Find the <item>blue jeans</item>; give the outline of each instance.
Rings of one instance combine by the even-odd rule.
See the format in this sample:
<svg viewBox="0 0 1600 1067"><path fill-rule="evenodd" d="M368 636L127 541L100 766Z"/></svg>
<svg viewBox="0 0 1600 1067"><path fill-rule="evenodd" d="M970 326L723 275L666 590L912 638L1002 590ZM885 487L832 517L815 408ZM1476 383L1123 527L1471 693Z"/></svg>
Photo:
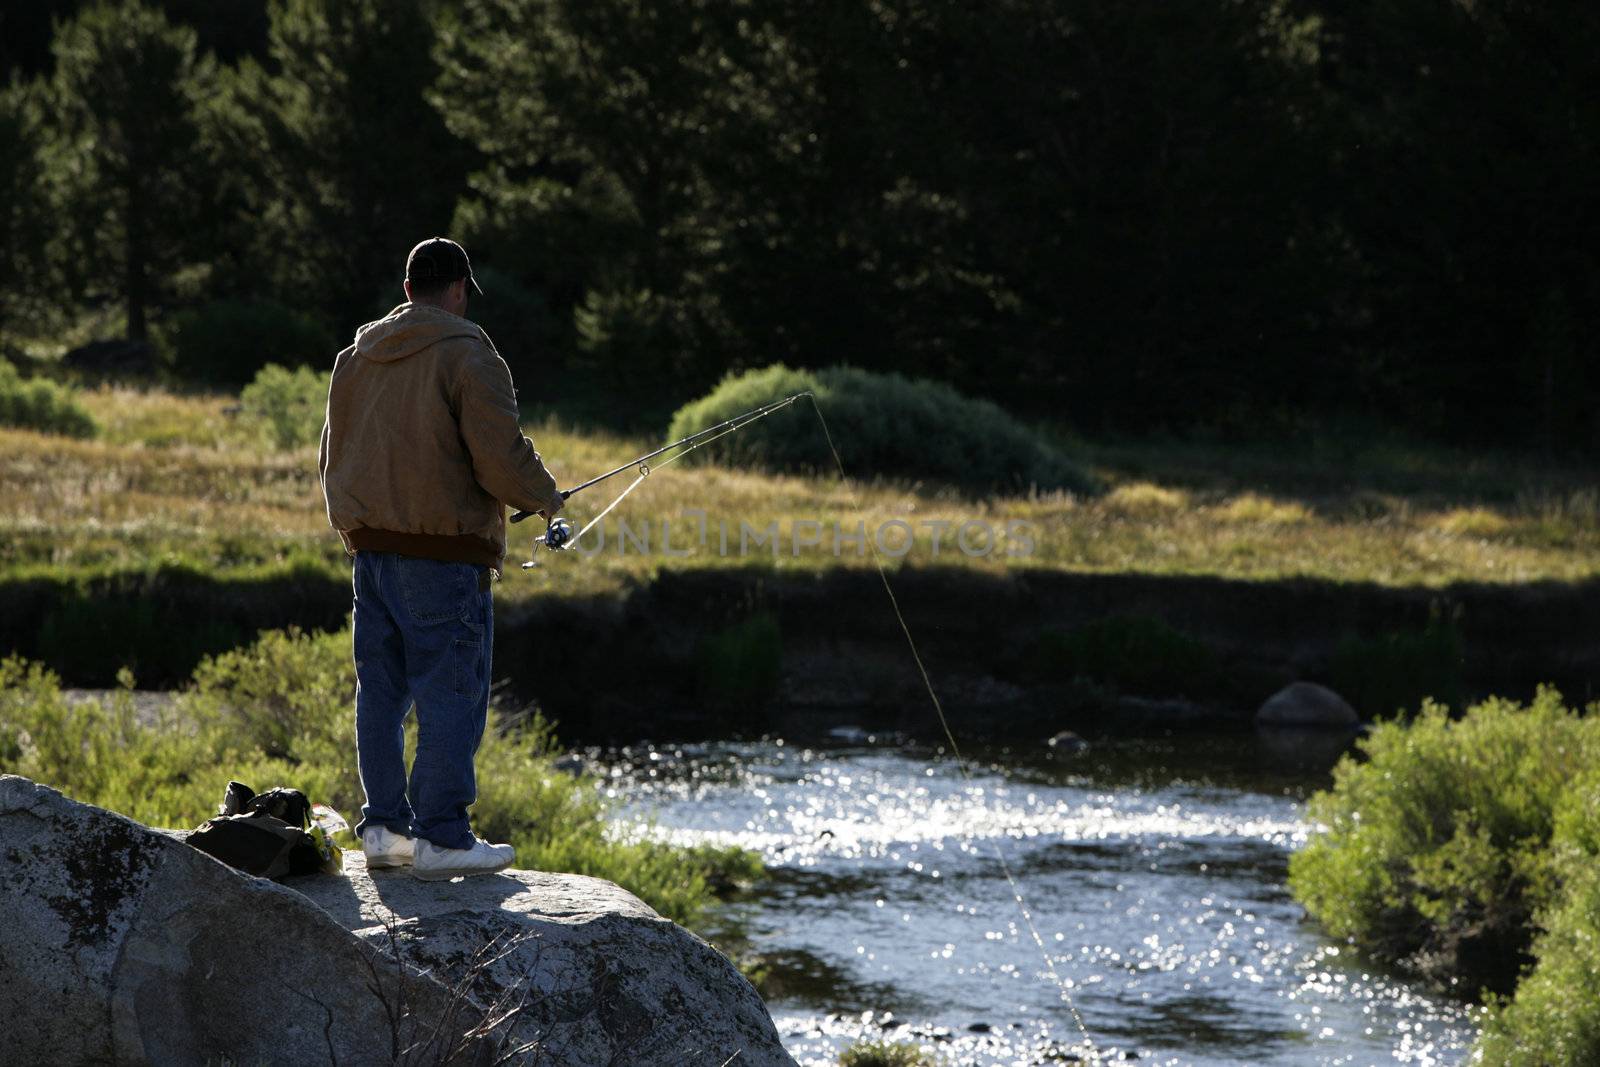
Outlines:
<svg viewBox="0 0 1600 1067"><path fill-rule="evenodd" d="M492 594L479 588L484 567L361 550L354 563L353 645L357 680L356 729L358 763L365 799L356 834L375 824L449 848L471 847L468 808L476 799L474 760L486 723L493 635ZM404 759L404 721L414 702L419 735L408 783Z"/></svg>

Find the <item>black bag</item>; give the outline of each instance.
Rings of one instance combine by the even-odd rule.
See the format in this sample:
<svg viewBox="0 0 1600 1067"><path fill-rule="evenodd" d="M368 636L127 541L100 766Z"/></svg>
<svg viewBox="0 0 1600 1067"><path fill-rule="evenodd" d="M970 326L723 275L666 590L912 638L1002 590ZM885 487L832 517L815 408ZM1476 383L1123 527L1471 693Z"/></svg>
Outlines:
<svg viewBox="0 0 1600 1067"><path fill-rule="evenodd" d="M220 813L187 836L189 844L229 865L254 875L275 879L324 870L337 861L338 850L311 821L311 803L301 791L280 787L258 795L238 781L229 781Z"/></svg>

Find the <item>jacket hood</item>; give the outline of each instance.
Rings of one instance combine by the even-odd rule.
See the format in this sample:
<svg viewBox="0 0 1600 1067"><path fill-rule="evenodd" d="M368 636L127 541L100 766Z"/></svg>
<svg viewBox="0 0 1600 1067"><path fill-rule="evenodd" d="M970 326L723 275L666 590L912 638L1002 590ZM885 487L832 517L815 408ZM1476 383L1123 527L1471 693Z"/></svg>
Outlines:
<svg viewBox="0 0 1600 1067"><path fill-rule="evenodd" d="M481 329L470 321L432 306L407 303L398 306L381 319L358 328L354 338L357 355L374 362L387 363L401 360L442 341L454 338L469 338L481 341L487 340Z"/></svg>

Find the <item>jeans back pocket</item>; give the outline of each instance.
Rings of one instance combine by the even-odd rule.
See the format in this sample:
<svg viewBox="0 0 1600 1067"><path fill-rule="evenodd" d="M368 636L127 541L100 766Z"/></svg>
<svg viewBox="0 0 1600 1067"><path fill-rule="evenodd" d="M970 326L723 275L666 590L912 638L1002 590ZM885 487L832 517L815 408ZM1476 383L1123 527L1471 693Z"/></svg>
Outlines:
<svg viewBox="0 0 1600 1067"><path fill-rule="evenodd" d="M477 595L480 567L471 564L402 557L398 567L398 583L406 611L414 622L435 622L450 619L464 620L473 617L473 600Z"/></svg>

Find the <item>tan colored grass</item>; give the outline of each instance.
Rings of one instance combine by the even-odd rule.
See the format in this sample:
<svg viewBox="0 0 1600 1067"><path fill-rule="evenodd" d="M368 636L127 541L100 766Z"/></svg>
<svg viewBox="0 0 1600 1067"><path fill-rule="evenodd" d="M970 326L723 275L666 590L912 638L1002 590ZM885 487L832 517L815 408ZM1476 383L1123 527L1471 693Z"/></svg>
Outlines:
<svg viewBox="0 0 1600 1067"><path fill-rule="evenodd" d="M247 439L228 412L239 403L236 397L222 394L181 395L158 389L105 384L79 392L78 398L100 427L99 440L115 444L137 444L160 448L184 445L214 447Z"/></svg>
<svg viewBox="0 0 1600 1067"><path fill-rule="evenodd" d="M1100 505L1110 512L1127 515L1144 515L1173 513L1188 508L1191 503L1189 494L1182 490L1141 481L1118 486L1105 495Z"/></svg>
<svg viewBox="0 0 1600 1067"><path fill-rule="evenodd" d="M1454 537L1477 538L1495 538L1505 535L1512 527L1512 521L1503 514L1480 506L1449 509L1433 518L1432 525L1441 532Z"/></svg>
<svg viewBox="0 0 1600 1067"><path fill-rule="evenodd" d="M910 524L915 538L906 563L951 565L1000 572L1031 569L1217 576L1261 581L1294 576L1428 586L1464 581L1570 580L1600 575L1600 528L1593 493L1565 492L1498 512L1471 503L1414 505L1405 495L1352 490L1308 503L1241 490L1201 493L1148 479L1125 483L1097 500L1056 494L972 500L882 483L842 483L835 477L778 476L688 463L658 466L613 516L651 529L651 552L617 552L613 521L607 549L597 554L539 552L540 568L522 573L539 520L513 527L503 598L603 594L646 580L664 568L752 565L801 570L872 565L848 543L832 552L832 530L897 522ZM106 388L85 393L106 432L96 440L82 441L0 429L0 563L68 568L101 564L135 567L172 557L220 567L297 555L338 562L343 552L324 515L312 448L280 454L230 436L227 398ZM528 430L561 483L570 486L651 448L652 442L574 430L549 420ZM965 555L954 536L964 523L987 523L996 530L1024 521L1032 552L1005 537L985 556ZM726 528L735 551L741 522L758 530L776 522L784 539L778 550L748 557L718 553L719 530ZM581 525L633 479L626 473L571 500L566 514ZM683 555L663 556L658 537L665 521ZM822 544L795 549L793 533L810 531L818 523ZM708 542L698 540L698 512L703 512Z"/></svg>
<svg viewBox="0 0 1600 1067"><path fill-rule="evenodd" d="M1250 492L1246 492L1215 508L1216 517L1225 523L1286 526L1297 525L1312 521L1313 515L1310 509L1300 502L1275 499Z"/></svg>

